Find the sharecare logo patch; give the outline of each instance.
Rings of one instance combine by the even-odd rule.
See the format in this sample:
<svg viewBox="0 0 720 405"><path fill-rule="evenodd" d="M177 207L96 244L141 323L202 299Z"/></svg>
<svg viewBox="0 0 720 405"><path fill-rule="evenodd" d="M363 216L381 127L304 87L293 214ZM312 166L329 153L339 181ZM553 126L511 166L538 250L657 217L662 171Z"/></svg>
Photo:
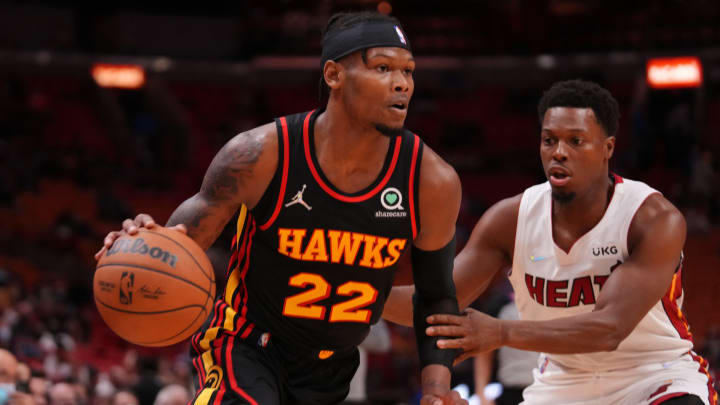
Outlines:
<svg viewBox="0 0 720 405"><path fill-rule="evenodd" d="M380 203L385 210L380 210L376 211L375 216L377 218L402 218L407 217L407 213L402 205L403 200L402 193L396 187L387 187L380 195Z"/></svg>

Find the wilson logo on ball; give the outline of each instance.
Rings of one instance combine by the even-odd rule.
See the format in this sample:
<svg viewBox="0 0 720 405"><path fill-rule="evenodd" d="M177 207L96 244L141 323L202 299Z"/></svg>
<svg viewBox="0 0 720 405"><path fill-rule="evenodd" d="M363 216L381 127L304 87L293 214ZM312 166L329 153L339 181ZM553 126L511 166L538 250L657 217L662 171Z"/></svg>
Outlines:
<svg viewBox="0 0 720 405"><path fill-rule="evenodd" d="M177 260L177 256L169 252L158 247L151 247L146 244L144 238L139 238L135 239L118 239L106 253L108 257L120 252L144 255L148 255L153 258L160 260L164 263L168 263L171 267L175 267Z"/></svg>

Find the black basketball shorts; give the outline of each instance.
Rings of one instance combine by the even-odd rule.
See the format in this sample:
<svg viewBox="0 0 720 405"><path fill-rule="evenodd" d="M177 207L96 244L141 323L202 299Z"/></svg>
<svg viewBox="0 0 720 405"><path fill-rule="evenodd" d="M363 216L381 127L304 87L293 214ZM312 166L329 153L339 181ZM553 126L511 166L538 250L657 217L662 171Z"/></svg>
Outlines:
<svg viewBox="0 0 720 405"><path fill-rule="evenodd" d="M342 401L348 394L350 382L359 364L359 355L356 347L342 352L308 352L271 338L269 334L254 331L244 339L237 335L221 334L210 342L210 349L198 354L195 348L191 348L194 370L193 374L196 393L190 404L207 405L243 404L262 405L313 405L336 404Z"/></svg>

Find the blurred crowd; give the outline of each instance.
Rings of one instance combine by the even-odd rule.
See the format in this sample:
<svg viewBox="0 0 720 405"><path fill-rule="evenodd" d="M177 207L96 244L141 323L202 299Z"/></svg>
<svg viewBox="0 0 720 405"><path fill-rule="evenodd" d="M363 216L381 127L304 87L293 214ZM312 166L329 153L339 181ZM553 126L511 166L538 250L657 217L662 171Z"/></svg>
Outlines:
<svg viewBox="0 0 720 405"><path fill-rule="evenodd" d="M138 212L148 212L163 223L177 204L194 193L212 156L233 134L270 121L273 117L314 108L319 104L313 86L260 86L150 78L146 87L133 92L98 88L89 78L59 74L17 73L0 76L0 243L0 348L0 375L19 393L10 399L18 404L184 404L192 386L186 343L160 349L148 349L130 345L113 334L100 319L92 299L93 256L105 234ZM464 197L458 225L458 239L461 246L479 217L489 205L544 179L537 156L537 119L534 107L544 87L508 88L467 83L452 73L440 81L419 86L406 124L458 169L463 183ZM620 174L645 181L662 191L685 212L691 233L710 247L694 248L704 257L688 269L699 282L686 284L686 290L702 288L702 279L713 279L712 261L720 261L720 203L717 156L720 149L720 98L712 91L700 105L691 90L655 93L633 82L604 82L621 103L623 116L613 166ZM370 400L389 403L411 401L417 393L418 371L413 332L390 324L391 352L368 355L367 389ZM688 313L701 349L715 371L720 363L720 324L708 322L709 314ZM229 227L209 252L219 281L224 279L233 227ZM467 362L456 369L455 380L473 385L472 366ZM476 305L481 306L494 295L490 291Z"/></svg>

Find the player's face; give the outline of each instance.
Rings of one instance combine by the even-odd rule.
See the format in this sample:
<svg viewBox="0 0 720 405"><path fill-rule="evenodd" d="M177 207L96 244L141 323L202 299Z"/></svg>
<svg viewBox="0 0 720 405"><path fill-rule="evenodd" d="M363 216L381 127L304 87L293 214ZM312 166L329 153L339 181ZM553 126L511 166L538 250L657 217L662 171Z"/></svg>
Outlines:
<svg viewBox="0 0 720 405"><path fill-rule="evenodd" d="M343 92L345 105L352 109L354 114L364 121L372 123L377 129L387 135L391 135L403 128L409 105L414 89L413 73L415 68L415 62L411 53L403 48L391 47L367 48L366 55L366 62L363 61L359 51L352 55L353 60L347 70L347 76Z"/></svg>
<svg viewBox="0 0 720 405"><path fill-rule="evenodd" d="M540 153L545 173L551 185L555 200L561 202L569 202L578 194L583 192L589 187L593 187L602 179L607 176L608 164L614 148L614 137L608 137L602 127L598 122L592 109L588 108L554 107L546 111L542 125Z"/></svg>

